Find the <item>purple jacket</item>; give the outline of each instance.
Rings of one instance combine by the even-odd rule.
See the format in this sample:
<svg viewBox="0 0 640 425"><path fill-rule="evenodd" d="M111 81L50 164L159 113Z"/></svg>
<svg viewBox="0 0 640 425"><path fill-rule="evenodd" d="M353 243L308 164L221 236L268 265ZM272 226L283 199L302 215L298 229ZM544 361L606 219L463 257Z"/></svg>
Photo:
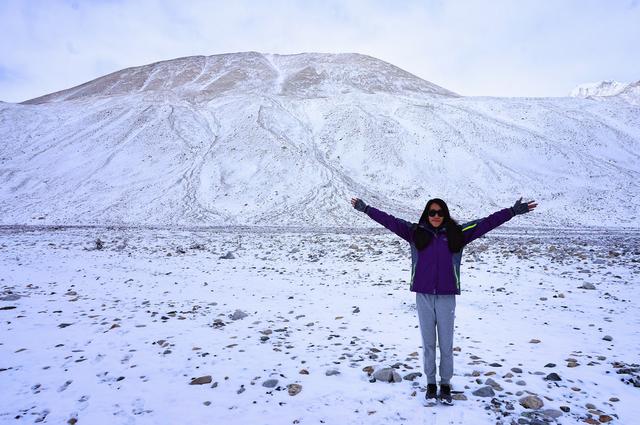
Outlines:
<svg viewBox="0 0 640 425"><path fill-rule="evenodd" d="M432 241L422 250L418 251L414 242L414 233L417 225L395 217L368 205L366 212L368 216L410 243L412 259L411 280L410 290L415 292L444 295L455 294L460 295L460 268L462 251L455 253L450 252L448 245L446 232L443 227L433 230L426 226L426 230L434 234ZM485 218L466 223L462 226L464 245L478 238L514 217L511 208L505 208L494 213Z"/></svg>

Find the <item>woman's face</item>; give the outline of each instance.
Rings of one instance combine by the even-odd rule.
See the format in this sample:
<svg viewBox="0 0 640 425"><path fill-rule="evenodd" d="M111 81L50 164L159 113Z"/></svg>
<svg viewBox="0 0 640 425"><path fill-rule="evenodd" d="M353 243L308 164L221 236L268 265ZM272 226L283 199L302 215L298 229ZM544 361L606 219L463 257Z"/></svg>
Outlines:
<svg viewBox="0 0 640 425"><path fill-rule="evenodd" d="M444 217L444 212L440 206L436 203L432 203L429 208L428 213L429 211L429 222L434 228L438 228L443 223Z"/></svg>

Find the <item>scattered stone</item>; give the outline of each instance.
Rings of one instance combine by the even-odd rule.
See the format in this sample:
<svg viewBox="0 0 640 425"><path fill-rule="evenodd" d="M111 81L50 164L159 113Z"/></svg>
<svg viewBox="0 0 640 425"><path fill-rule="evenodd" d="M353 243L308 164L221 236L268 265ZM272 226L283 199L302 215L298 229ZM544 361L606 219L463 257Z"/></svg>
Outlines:
<svg viewBox="0 0 640 425"><path fill-rule="evenodd" d="M367 373L368 376L371 376L373 374L374 370L373 366L367 366L362 369L362 370Z"/></svg>
<svg viewBox="0 0 640 425"><path fill-rule="evenodd" d="M301 392L302 388L303 387L299 384L290 384L286 387L288 388L288 393L290 396L294 396Z"/></svg>
<svg viewBox="0 0 640 425"><path fill-rule="evenodd" d="M525 386L527 385L525 381L521 380L519 380L515 382L517 386L518 385L521 386Z"/></svg>
<svg viewBox="0 0 640 425"><path fill-rule="evenodd" d="M552 368L556 367L556 364L554 363L548 363L543 367L548 368Z"/></svg>
<svg viewBox="0 0 640 425"><path fill-rule="evenodd" d="M494 363L496 362L489 364L489 366L494 367L502 367L502 365L498 363Z"/></svg>
<svg viewBox="0 0 640 425"><path fill-rule="evenodd" d="M273 388L277 386L278 382L278 380L276 379L268 379L262 383L262 386L268 388Z"/></svg>
<svg viewBox="0 0 640 425"><path fill-rule="evenodd" d="M309 375L309 371L306 369L301 369L299 373L301 374L308 375Z"/></svg>
<svg viewBox="0 0 640 425"><path fill-rule="evenodd" d="M236 309L234 313L230 316L231 319L235 321L235 320L239 320L244 318L248 316L245 312L241 311L243 310Z"/></svg>
<svg viewBox="0 0 640 425"><path fill-rule="evenodd" d="M65 328L72 325L72 323L62 323L57 326L60 328Z"/></svg>
<svg viewBox="0 0 640 425"><path fill-rule="evenodd" d="M338 375L340 374L340 371L336 369L330 369L325 372L326 377L327 376L331 376Z"/></svg>
<svg viewBox="0 0 640 425"><path fill-rule="evenodd" d="M536 344L540 343L541 341L537 339L531 339L529 342L529 343Z"/></svg>
<svg viewBox="0 0 640 425"><path fill-rule="evenodd" d="M588 409L592 410L596 409L596 406L594 404L590 403L586 403L585 406Z"/></svg>
<svg viewBox="0 0 640 425"><path fill-rule="evenodd" d="M554 419L556 419L562 416L563 414L561 411L553 409L546 409L542 411L542 414L547 417Z"/></svg>
<svg viewBox="0 0 640 425"><path fill-rule="evenodd" d="M523 372L521 368L516 367L512 367L514 368L511 368L511 371L515 373L521 374Z"/></svg>
<svg viewBox="0 0 640 425"><path fill-rule="evenodd" d="M466 401L467 399L467 397L463 394L457 393L453 393L452 395L452 399L460 401Z"/></svg>
<svg viewBox="0 0 640 425"><path fill-rule="evenodd" d="M402 377L397 373L395 369L391 368L384 368L374 372L373 377L377 380L390 383L396 383L402 381Z"/></svg>
<svg viewBox="0 0 640 425"><path fill-rule="evenodd" d="M219 259L234 259L236 258L232 252L230 251L223 256L220 256Z"/></svg>
<svg viewBox="0 0 640 425"><path fill-rule="evenodd" d="M487 385L491 386L494 390L498 391L502 391L503 389L496 381L491 378L489 378L485 381L485 385Z"/></svg>
<svg viewBox="0 0 640 425"><path fill-rule="evenodd" d="M607 335L602 338L602 339L606 341L612 341L613 338L609 335Z"/></svg>
<svg viewBox="0 0 640 425"><path fill-rule="evenodd" d="M560 410L566 413L570 412L570 407L566 406L560 406Z"/></svg>
<svg viewBox="0 0 640 425"><path fill-rule="evenodd" d="M413 381L417 378L422 376L422 373L418 372L413 372L408 374L403 377L404 380Z"/></svg>
<svg viewBox="0 0 640 425"><path fill-rule="evenodd" d="M482 387L472 392L472 394L478 397L493 397L495 396L495 392L491 386L487 385L487 386Z"/></svg>
<svg viewBox="0 0 640 425"><path fill-rule="evenodd" d="M582 285L577 288L581 289L592 290L596 289L594 284L586 282Z"/></svg>
<svg viewBox="0 0 640 425"><path fill-rule="evenodd" d="M540 409L544 404L543 402L539 397L531 395L530 396L526 396L519 399L519 403L524 407L530 409L535 409L533 410Z"/></svg>
<svg viewBox="0 0 640 425"><path fill-rule="evenodd" d="M198 385L207 384L212 382L212 378L210 375L206 375L206 376L199 377L194 379L190 382L190 385Z"/></svg>
<svg viewBox="0 0 640 425"><path fill-rule="evenodd" d="M544 379L544 380L551 381L561 381L561 377L556 373L555 372L547 375Z"/></svg>
<svg viewBox="0 0 640 425"><path fill-rule="evenodd" d="M616 397L612 397L608 400L611 402L616 402L620 401L620 399Z"/></svg>
<svg viewBox="0 0 640 425"><path fill-rule="evenodd" d="M606 423L612 421L613 419L611 416L607 415L600 415L598 419L600 423Z"/></svg>

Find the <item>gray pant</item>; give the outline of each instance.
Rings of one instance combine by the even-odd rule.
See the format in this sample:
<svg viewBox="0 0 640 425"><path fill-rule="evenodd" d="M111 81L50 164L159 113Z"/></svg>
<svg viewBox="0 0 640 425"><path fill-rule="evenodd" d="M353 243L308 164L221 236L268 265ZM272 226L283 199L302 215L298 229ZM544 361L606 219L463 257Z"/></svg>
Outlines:
<svg viewBox="0 0 640 425"><path fill-rule="evenodd" d="M454 324L456 300L455 295L436 295L420 293L416 293L416 304L423 345L423 353L424 371L427 377L427 383L436 384L436 330L440 354L440 360L439 371L441 384L449 384L453 374L453 344Z"/></svg>

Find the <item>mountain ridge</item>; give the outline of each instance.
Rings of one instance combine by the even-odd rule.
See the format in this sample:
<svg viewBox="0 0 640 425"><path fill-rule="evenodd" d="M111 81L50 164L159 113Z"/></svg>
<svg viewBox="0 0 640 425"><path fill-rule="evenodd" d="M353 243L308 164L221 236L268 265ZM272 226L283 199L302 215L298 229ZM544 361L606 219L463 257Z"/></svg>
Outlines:
<svg viewBox="0 0 640 425"><path fill-rule="evenodd" d="M176 62L155 68L115 73L117 77L40 97L38 102L0 105L0 183L0 224L227 225L354 227L372 226L370 221L350 208L349 200L353 195L410 221L416 221L429 197L443 197L459 220L476 219L511 204L521 196L541 202L536 212L519 219L515 225L596 226L635 226L639 225L640 119L637 107L626 103L598 102L575 98L465 98L371 57L320 54L295 56L254 54L227 55L212 78L201 71L176 81ZM203 87L201 94L192 88Z"/></svg>

